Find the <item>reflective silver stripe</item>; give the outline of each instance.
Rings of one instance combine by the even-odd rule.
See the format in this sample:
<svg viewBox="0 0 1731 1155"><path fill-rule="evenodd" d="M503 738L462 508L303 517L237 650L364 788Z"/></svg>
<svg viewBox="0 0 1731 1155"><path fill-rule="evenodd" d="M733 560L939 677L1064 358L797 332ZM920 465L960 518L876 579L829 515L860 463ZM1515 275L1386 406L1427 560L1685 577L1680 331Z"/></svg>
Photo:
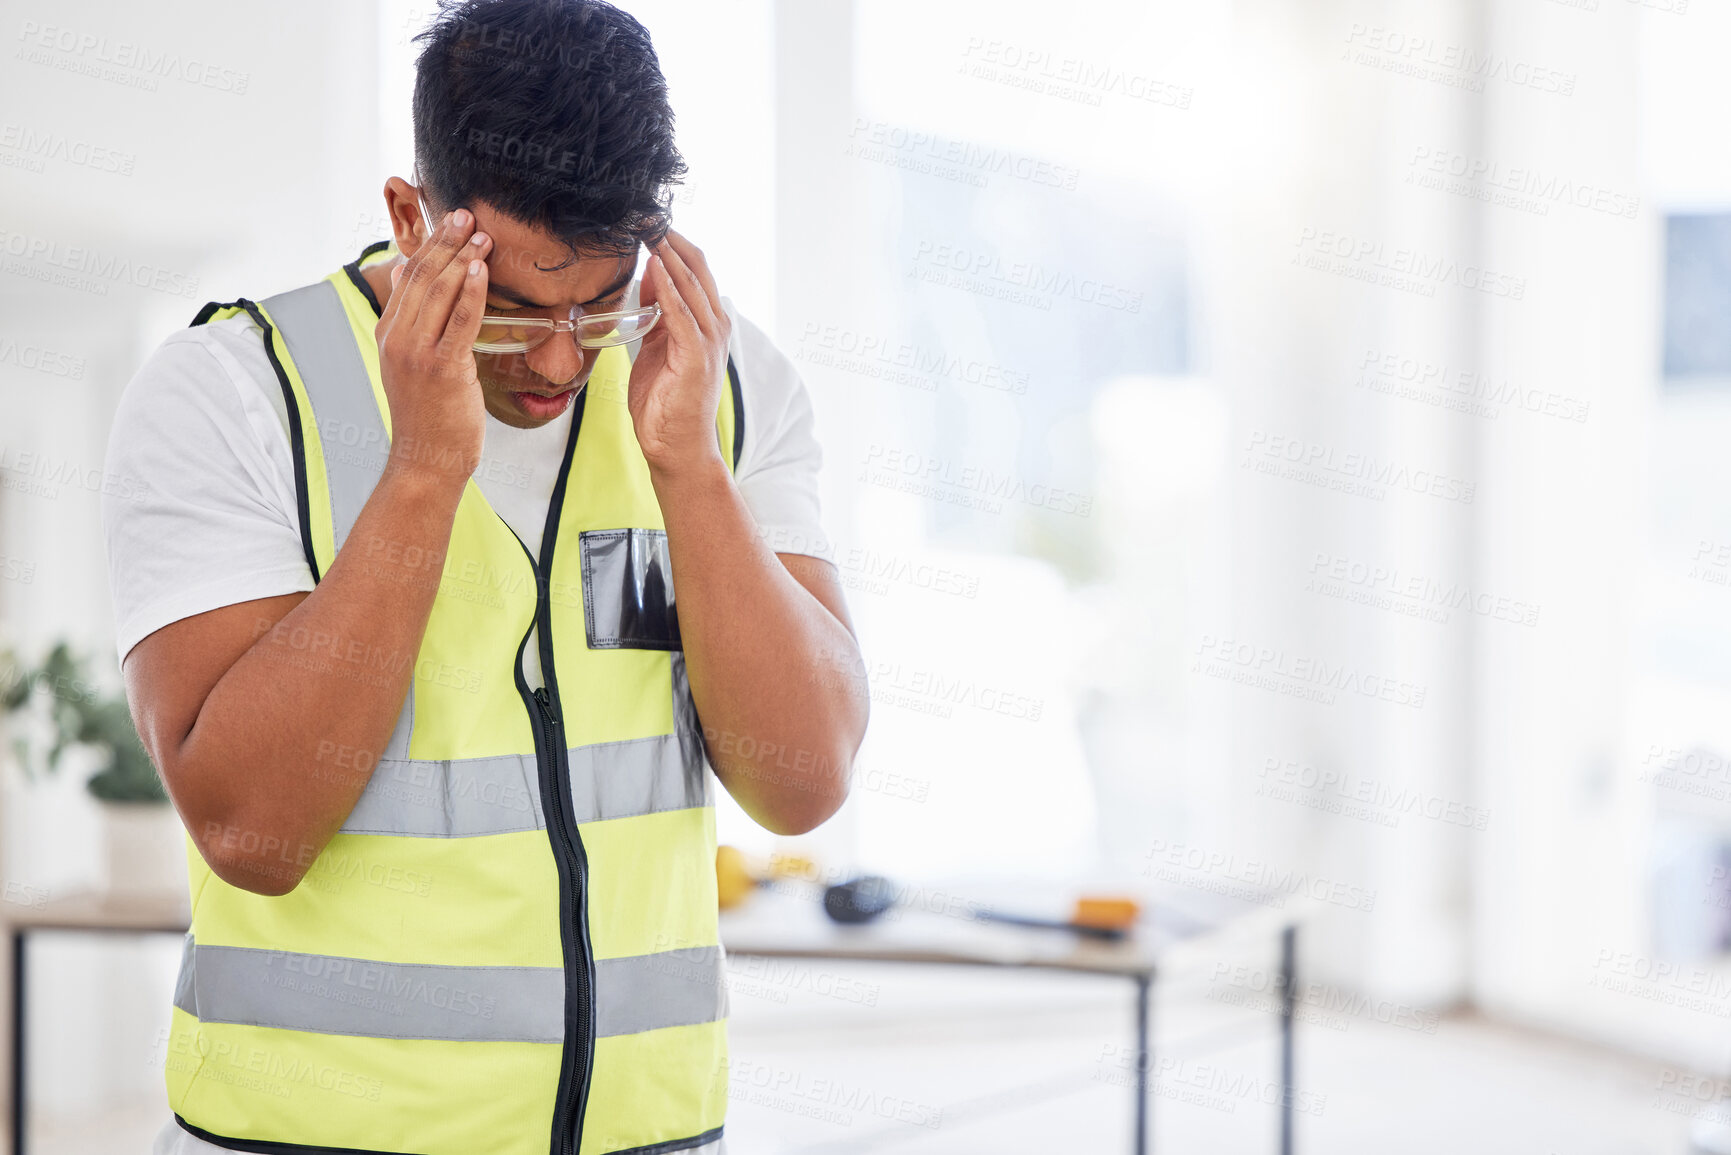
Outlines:
<svg viewBox="0 0 1731 1155"><path fill-rule="evenodd" d="M563 1042L564 971L557 967L471 967L389 963L333 956L195 944L189 934L173 1005L202 1021L380 1038L557 1043ZM598 1036L612 1036L719 1020L727 1015L726 978L721 947L708 946L596 961L595 1004Z"/></svg>
<svg viewBox="0 0 1731 1155"><path fill-rule="evenodd" d="M192 1013L195 1005L194 988L195 961L194 936L189 931L184 937L183 948L173 1001L173 1006Z"/></svg>
<svg viewBox="0 0 1731 1155"><path fill-rule="evenodd" d="M315 414L327 472L334 546L340 550L385 467L390 446L368 374L338 291L330 281L322 281L263 300L261 305L276 326L299 373Z"/></svg>
<svg viewBox="0 0 1731 1155"><path fill-rule="evenodd" d="M197 944L192 952L192 977L177 984L176 1005L202 1021L383 1038L481 1041L562 1042L563 968L441 966L385 963L360 959Z"/></svg>
<svg viewBox="0 0 1731 1155"><path fill-rule="evenodd" d="M569 751L571 791L576 821L580 823L635 816L707 805L702 761L693 765L686 756L685 743L676 733L575 748Z"/></svg>
<svg viewBox="0 0 1731 1155"><path fill-rule="evenodd" d="M443 761L381 758L360 798L341 830L345 833L432 837L466 837L544 829L536 763L534 755L508 755L497 757Z"/></svg>
<svg viewBox="0 0 1731 1155"><path fill-rule="evenodd" d="M670 656L673 726L673 736L679 740L683 762L687 768L686 773L701 783L702 799L690 805L714 805L715 775L707 772L707 756L700 723L690 689L685 659L683 651L674 651Z"/></svg>
<svg viewBox="0 0 1731 1155"><path fill-rule="evenodd" d="M342 829L344 833L420 837L467 837L545 829L535 756L508 755L496 757L445 761L383 757ZM707 772L702 739L682 652L670 652L673 733L568 749L569 780L575 820L584 823L714 805L714 776ZM412 694L391 744L394 750L406 736Z"/></svg>
<svg viewBox="0 0 1731 1155"><path fill-rule="evenodd" d="M500 757L457 760L381 759L342 829L342 833L433 838L469 837L545 829L535 756L508 755ZM713 787L701 759L692 760L693 742L681 733L569 748L570 787L576 821L584 823L713 805Z"/></svg>
<svg viewBox="0 0 1731 1155"><path fill-rule="evenodd" d="M664 1027L711 1022L725 1017L728 1009L725 971L720 946L707 946L595 961L597 1035L602 1037L631 1034Z"/></svg>

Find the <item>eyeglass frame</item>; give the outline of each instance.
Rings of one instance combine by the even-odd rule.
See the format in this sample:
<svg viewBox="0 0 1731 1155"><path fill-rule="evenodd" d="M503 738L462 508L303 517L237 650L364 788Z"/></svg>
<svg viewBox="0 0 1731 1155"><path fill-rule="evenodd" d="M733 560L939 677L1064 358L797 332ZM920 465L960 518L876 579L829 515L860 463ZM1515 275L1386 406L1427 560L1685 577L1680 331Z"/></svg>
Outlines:
<svg viewBox="0 0 1731 1155"><path fill-rule="evenodd" d="M572 306L575 315L564 320L536 317L508 317L485 313L480 320L483 326L489 321L506 325L527 325L547 333L533 344L518 348L502 349L495 347L501 343L476 340L472 350L499 355L518 355L540 347L558 333L570 332L581 349L599 349L615 347L638 341L655 327L664 314L659 302L636 309L594 314L581 313L581 306ZM614 321L629 317L642 317L647 315L649 319L642 331L625 339L598 344L587 343L576 333L580 322L601 320ZM433 216L425 202L422 186L416 185L418 207L426 233L425 241L430 241L436 227ZM523 342L510 342L517 346Z"/></svg>

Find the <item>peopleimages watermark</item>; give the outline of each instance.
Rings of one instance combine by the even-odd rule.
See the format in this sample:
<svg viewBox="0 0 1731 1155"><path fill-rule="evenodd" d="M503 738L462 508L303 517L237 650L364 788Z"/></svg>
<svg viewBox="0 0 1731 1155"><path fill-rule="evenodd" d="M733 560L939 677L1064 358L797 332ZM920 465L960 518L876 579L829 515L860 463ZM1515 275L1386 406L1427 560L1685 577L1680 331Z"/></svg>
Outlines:
<svg viewBox="0 0 1731 1155"><path fill-rule="evenodd" d="M149 488L132 477L109 475L102 469L85 466L69 459L61 459L40 451L24 450L0 442L0 488L27 495L55 499L60 498L62 485L127 501L142 501L150 495Z"/></svg>
<svg viewBox="0 0 1731 1155"><path fill-rule="evenodd" d="M1103 1044L1092 1079L1117 1086L1135 1086L1139 1075L1145 1077L1151 1093L1159 1097L1233 1114L1241 1103L1254 1102L1267 1107L1290 1107L1297 1114L1321 1116L1326 1106L1327 1096L1228 1068L1217 1063L1199 1063L1190 1059L1169 1055L1149 1056L1145 1061L1135 1048L1125 1044Z"/></svg>
<svg viewBox="0 0 1731 1155"><path fill-rule="evenodd" d="M1157 839L1147 853L1142 874L1162 881L1218 893L1280 910L1292 895L1367 913L1374 911L1377 890L1257 859L1240 859L1237 854L1184 843Z"/></svg>
<svg viewBox="0 0 1731 1155"><path fill-rule="evenodd" d="M862 658L856 662L838 660L830 663L827 671L813 676L813 683L840 686L867 685L870 700L948 719L958 707L1017 720L1038 722L1043 715L1044 699L977 679L882 659L869 662Z"/></svg>
<svg viewBox="0 0 1731 1155"><path fill-rule="evenodd" d="M83 245L66 245L57 240L0 229L0 271L13 276L105 296L111 285L122 284L190 299L198 296L199 278L159 266Z"/></svg>
<svg viewBox="0 0 1731 1155"><path fill-rule="evenodd" d="M50 892L47 888L29 885L16 880L6 880L0 887L0 902L40 910L45 908L50 897Z"/></svg>
<svg viewBox="0 0 1731 1155"><path fill-rule="evenodd" d="M1699 538L1686 577L1722 587L1731 586L1731 544Z"/></svg>
<svg viewBox="0 0 1731 1155"><path fill-rule="evenodd" d="M1119 1044L1106 1044L1092 1079L1114 1086L1134 1087L1143 1082L1152 1096L1234 1115L1240 1103L1248 1099L1270 1107L1290 1105L1296 1113L1320 1115L1326 1104L1326 1097L1287 1087L1263 1077L1234 1071L1220 1065L1167 1056L1153 1057L1145 1078L1138 1078L1136 1052ZM1118 1052L1115 1060L1107 1053Z"/></svg>
<svg viewBox="0 0 1731 1155"><path fill-rule="evenodd" d="M1194 89L1168 81L1149 73L1116 67L1053 51L1046 47L1028 48L1001 40L970 37L963 51L958 72L966 76L1092 106L1101 106L1105 95L1121 96L1127 99L1180 110L1190 108Z"/></svg>
<svg viewBox="0 0 1731 1155"><path fill-rule="evenodd" d="M358 636L258 617L254 622L254 640L268 633L274 648L268 656L300 669L348 678L379 687L412 666L414 681L475 694L482 689L483 675L481 670L434 659L414 651L382 647Z"/></svg>
<svg viewBox="0 0 1731 1155"><path fill-rule="evenodd" d="M48 163L53 162L124 176L132 175L136 162L135 154L52 131L38 129L15 122L0 123L0 167L22 168L34 172L44 172Z"/></svg>
<svg viewBox="0 0 1731 1155"><path fill-rule="evenodd" d="M1196 648L1193 672L1332 706L1340 692L1417 709L1423 706L1427 687L1318 658L1290 654L1285 650L1204 633Z"/></svg>
<svg viewBox="0 0 1731 1155"><path fill-rule="evenodd" d="M1470 583L1458 581L1445 582L1390 566L1376 565L1322 551L1314 553L1303 591L1446 625L1453 611L1462 609L1482 618L1536 628L1540 606L1483 590L1475 590Z"/></svg>
<svg viewBox="0 0 1731 1155"><path fill-rule="evenodd" d="M1347 1019L1367 1019L1424 1034L1436 1034L1440 1019L1436 1012L1407 1003L1377 998L1314 981L1296 981L1290 984L1295 1019L1341 1031L1351 1026ZM1288 982L1281 972L1253 966L1216 962L1206 997L1212 1001L1275 1015L1284 1014Z"/></svg>
<svg viewBox="0 0 1731 1155"><path fill-rule="evenodd" d="M194 87L244 96L250 83L250 73L130 41L24 20L17 38L21 43L16 59L152 92L157 91L161 80L178 80Z"/></svg>
<svg viewBox="0 0 1731 1155"><path fill-rule="evenodd" d="M923 238L916 242L908 276L921 282L961 289L995 299L1049 311L1058 298L1133 314L1140 312L1144 294L1100 279L1053 268L1031 261L1005 261L999 254Z"/></svg>
<svg viewBox="0 0 1731 1155"><path fill-rule="evenodd" d="M249 859L248 872L334 893L340 891L345 882L359 882L418 897L428 897L434 880L430 873L328 845L322 849L310 843L293 844L280 836L234 825L212 821L205 823L201 844L243 854ZM323 777L315 770L313 777Z"/></svg>
<svg viewBox="0 0 1731 1155"><path fill-rule="evenodd" d="M864 483L992 513L1001 513L1006 501L1080 517L1089 517L1094 499L1091 495L1040 482L1030 483L1011 473L999 473L979 466L960 463L945 457L873 442L868 448L859 478Z"/></svg>
<svg viewBox="0 0 1731 1155"><path fill-rule="evenodd" d="M536 813L530 786L521 781L506 781L465 769L461 762L452 763L442 770L435 770L435 764L423 761L379 760L377 752L323 738L316 749L314 766L307 774L311 779L363 786L367 799L384 800L446 813L458 804L506 814L529 815Z"/></svg>
<svg viewBox="0 0 1731 1155"><path fill-rule="evenodd" d="M1577 423L1586 422L1591 403L1565 394L1525 387L1472 370L1451 368L1445 361L1374 348L1365 349L1354 386L1374 392L1494 420L1507 408Z"/></svg>
<svg viewBox="0 0 1731 1155"><path fill-rule="evenodd" d="M795 356L798 360L924 391L935 391L942 380L1020 396L1028 392L1029 374L987 361L965 357L910 342L862 332L846 326L808 322L803 329Z"/></svg>
<svg viewBox="0 0 1731 1155"><path fill-rule="evenodd" d="M497 998L452 982L453 969L426 967L408 970L395 964L351 958L265 950L262 959L271 985L307 998L326 1000L400 1017L415 1005L476 1019L494 1019L497 1008Z"/></svg>
<svg viewBox="0 0 1731 1155"><path fill-rule="evenodd" d="M1253 428L1240 466L1270 477L1295 481L1381 502L1390 488L1471 505L1477 489L1473 482L1390 459L1386 460L1362 453L1337 451L1334 446Z"/></svg>
<svg viewBox="0 0 1731 1155"><path fill-rule="evenodd" d="M1712 970L1634 953L1599 949L1587 986L1693 1012L1731 1019L1731 977Z"/></svg>
<svg viewBox="0 0 1731 1155"><path fill-rule="evenodd" d="M29 671L19 663L10 663L0 669L0 699L15 694L20 701L35 693L45 691L52 697L69 702L95 702L100 694L96 685L83 679L62 674L50 674L47 669ZM29 687L19 694L18 688L27 683Z"/></svg>
<svg viewBox="0 0 1731 1155"><path fill-rule="evenodd" d="M884 552L863 547L849 547L836 561L844 588L877 595L888 595L893 585L969 599L977 598L980 580L978 575L926 562L900 554Z"/></svg>
<svg viewBox="0 0 1731 1155"><path fill-rule="evenodd" d="M1348 29L1342 58L1363 65L1482 93L1486 82L1493 80L1550 94L1564 96L1573 95L1577 79L1575 74L1535 65L1497 52L1485 52L1432 38L1354 21Z"/></svg>
<svg viewBox="0 0 1731 1155"><path fill-rule="evenodd" d="M1449 284L1497 298L1518 301L1524 299L1527 285L1526 278L1406 247L1389 248L1383 242L1338 231L1302 226L1289 264L1432 298L1438 284Z"/></svg>
<svg viewBox="0 0 1731 1155"><path fill-rule="evenodd" d="M202 1038L192 1031L175 1032L166 1027L159 1031L151 1065L191 1079L222 1083L278 1098L289 1098L298 1091L323 1092L375 1102L379 1101L385 1084L378 1077L359 1073L330 1064L309 1062L303 1057L286 1055L251 1043L227 1038Z"/></svg>
<svg viewBox="0 0 1731 1155"><path fill-rule="evenodd" d="M1731 1081L1666 1066L1657 1073L1653 1106L1666 1112L1713 1123L1731 1124L1731 1110L1724 1106L1724 1100L1731 1097Z"/></svg>
<svg viewBox="0 0 1731 1155"><path fill-rule="evenodd" d="M856 1084L840 1078L813 1077L804 1072L764 1064L731 1054L718 1074L725 1074L729 1099L774 1108L792 1114L845 1126L853 1124L855 1114L934 1130L941 1126L943 1108Z"/></svg>
<svg viewBox="0 0 1731 1155"><path fill-rule="evenodd" d="M1398 826L1404 816L1414 815L1449 825L1456 825L1482 831L1488 827L1490 811L1406 786L1395 787L1387 783L1331 769L1319 769L1311 764L1272 756L1265 759L1258 773L1256 796L1288 802L1389 827Z"/></svg>
<svg viewBox="0 0 1731 1155"><path fill-rule="evenodd" d="M36 578L37 562L28 561L9 555L0 554L0 580L17 582L25 585L32 584Z"/></svg>
<svg viewBox="0 0 1731 1155"><path fill-rule="evenodd" d="M1553 204L1564 204L1622 219L1634 219L1640 206L1640 198L1526 166L1513 166L1443 147L1417 145L1409 158L1405 183L1547 217Z"/></svg>
<svg viewBox="0 0 1731 1155"><path fill-rule="evenodd" d="M1683 747L1652 742L1648 747L1637 775L1638 781L1715 801L1731 801L1731 768L1724 756L1700 747Z"/></svg>
<svg viewBox="0 0 1731 1155"><path fill-rule="evenodd" d="M71 380L82 380L87 365L84 357L31 342L9 337L0 337L0 368L8 365Z"/></svg>
<svg viewBox="0 0 1731 1155"><path fill-rule="evenodd" d="M1075 191L1081 170L1000 147L951 138L873 118L856 117L842 154L846 156L976 187L987 187L992 176L1002 176L1064 191Z"/></svg>

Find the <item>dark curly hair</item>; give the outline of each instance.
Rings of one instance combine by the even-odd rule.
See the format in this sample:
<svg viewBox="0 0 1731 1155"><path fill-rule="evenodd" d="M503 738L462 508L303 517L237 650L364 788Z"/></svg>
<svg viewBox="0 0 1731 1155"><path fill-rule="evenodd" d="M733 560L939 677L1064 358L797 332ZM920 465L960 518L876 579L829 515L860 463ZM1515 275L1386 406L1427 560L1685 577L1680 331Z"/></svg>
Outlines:
<svg viewBox="0 0 1731 1155"><path fill-rule="evenodd" d="M662 72L648 32L635 18L604 0L443 0L432 24L414 39L425 43L418 60L412 107L417 169L431 205L440 210L482 202L513 218L549 232L570 246L573 261L584 255L633 256L638 246L659 244L669 227L673 188L688 169L674 143L674 120Z"/></svg>

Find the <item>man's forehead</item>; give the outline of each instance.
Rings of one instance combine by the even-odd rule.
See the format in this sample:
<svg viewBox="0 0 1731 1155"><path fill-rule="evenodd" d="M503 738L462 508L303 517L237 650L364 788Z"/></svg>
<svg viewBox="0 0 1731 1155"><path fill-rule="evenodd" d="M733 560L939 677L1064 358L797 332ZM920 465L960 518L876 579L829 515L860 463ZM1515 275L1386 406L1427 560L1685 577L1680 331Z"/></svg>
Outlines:
<svg viewBox="0 0 1731 1155"><path fill-rule="evenodd" d="M585 307L614 296L632 280L640 245L629 256L580 254L574 257L569 247L553 233L518 219L483 201L472 206L477 229L491 235L494 247L486 260L489 276L489 296L509 301L523 308L558 308L573 305Z"/></svg>
<svg viewBox="0 0 1731 1155"><path fill-rule="evenodd" d="M570 251L550 236L530 246L515 245L495 235L493 251L487 257L490 295L507 300L521 307L548 308L570 305L586 306L609 299L631 282L636 268L635 256L600 255L572 257Z"/></svg>

